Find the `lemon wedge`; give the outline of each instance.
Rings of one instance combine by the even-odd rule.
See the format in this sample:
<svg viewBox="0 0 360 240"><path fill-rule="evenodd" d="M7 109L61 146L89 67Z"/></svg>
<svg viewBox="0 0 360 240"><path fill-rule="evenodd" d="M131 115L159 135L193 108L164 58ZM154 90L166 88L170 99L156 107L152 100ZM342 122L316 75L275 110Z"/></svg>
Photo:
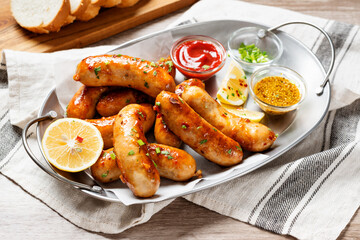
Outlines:
<svg viewBox="0 0 360 240"><path fill-rule="evenodd" d="M238 106L242 105L246 102L248 95L248 85L245 74L243 70L240 65L233 60L230 64L229 68L225 76L217 93L217 97L220 102L231 105Z"/></svg>
<svg viewBox="0 0 360 240"><path fill-rule="evenodd" d="M224 109L225 109L229 112L239 117L246 118L253 122L259 122L263 119L265 115L263 112L253 111L240 107L233 106L225 104L220 103Z"/></svg>
<svg viewBox="0 0 360 240"><path fill-rule="evenodd" d="M103 140L101 134L97 128L91 124L83 120L72 118L63 118L51 123L45 132L42 141L42 145L45 157L52 165L61 170L69 172L78 172L86 169L93 165L97 160L102 152L103 148Z"/></svg>

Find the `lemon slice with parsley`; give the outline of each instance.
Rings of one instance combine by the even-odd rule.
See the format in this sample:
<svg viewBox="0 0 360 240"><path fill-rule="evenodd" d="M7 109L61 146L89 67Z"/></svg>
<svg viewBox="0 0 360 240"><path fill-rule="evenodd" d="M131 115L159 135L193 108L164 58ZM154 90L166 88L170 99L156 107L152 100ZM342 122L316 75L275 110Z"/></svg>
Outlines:
<svg viewBox="0 0 360 240"><path fill-rule="evenodd" d="M264 118L265 114L262 112L254 111L246 109L242 107L233 106L225 104L221 104L223 108L227 110L229 112L239 117L246 118L253 122L259 122Z"/></svg>
<svg viewBox="0 0 360 240"><path fill-rule="evenodd" d="M103 140L99 131L95 126L83 120L72 118L63 118L51 123L45 132L42 141L42 145L45 157L52 165L61 170L69 172L78 172L86 169L93 165L97 160L102 152L103 148Z"/></svg>
<svg viewBox="0 0 360 240"><path fill-rule="evenodd" d="M228 71L225 76L217 93L217 97L220 102L223 103L235 106L239 106L243 105L246 101L248 96L248 85L245 73L239 64L234 61L233 60L230 64Z"/></svg>

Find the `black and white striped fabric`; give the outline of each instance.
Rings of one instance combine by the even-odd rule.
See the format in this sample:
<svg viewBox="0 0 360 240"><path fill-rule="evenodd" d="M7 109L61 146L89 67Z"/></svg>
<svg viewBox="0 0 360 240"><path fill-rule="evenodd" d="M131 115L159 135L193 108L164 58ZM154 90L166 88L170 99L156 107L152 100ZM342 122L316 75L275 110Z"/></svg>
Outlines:
<svg viewBox="0 0 360 240"><path fill-rule="evenodd" d="M329 112L319 126L304 140L288 152L269 164L247 175L216 187L187 196L185 199L222 214L280 234L288 234L301 239L336 239L347 224L360 205L360 99L360 77L358 65L360 58L360 35L358 26L331 21L304 15L281 9L234 1L203 0L197 3L172 25L194 20L201 21L227 18L258 22L264 22L268 25L275 25L287 21L309 21L322 27L330 34L336 49L335 69L331 77L332 91L332 100ZM71 222L82 228L105 233L116 233L145 222L154 214L170 203L171 200L160 203L126 207L120 204L105 203L80 194L75 190L50 178L33 164L27 157L20 143L21 128L11 125L10 120L21 127L37 111L29 108L22 112L22 106L27 99L23 100L19 97L35 91L38 97L32 105L36 106L47 92L42 92L40 87L30 82L27 89L15 79L26 70L36 66L38 57L43 62L47 55L27 55L23 53L7 52L5 59L14 65L8 67L9 78L5 70L0 70L0 97L5 101L0 101L0 131L3 137L0 141L0 172L20 185L31 194L37 197ZM289 33L300 39L314 52L326 67L330 62L330 54L324 39L317 31L299 26L286 29ZM19 65L24 64L21 58L32 57L34 62L19 72ZM45 82L49 75L42 77L39 72L39 81ZM62 55L75 54L73 50L61 53ZM89 219L102 219L99 221L89 221ZM103 51L107 48L100 48L95 51ZM35 141L31 136L29 141ZM67 198L70 193L73 197Z"/></svg>

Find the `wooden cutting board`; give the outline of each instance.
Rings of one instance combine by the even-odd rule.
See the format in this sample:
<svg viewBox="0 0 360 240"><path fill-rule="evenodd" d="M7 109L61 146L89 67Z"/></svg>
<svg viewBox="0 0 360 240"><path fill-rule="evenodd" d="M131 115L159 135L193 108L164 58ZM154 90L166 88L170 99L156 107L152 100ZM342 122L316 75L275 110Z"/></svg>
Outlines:
<svg viewBox="0 0 360 240"><path fill-rule="evenodd" d="M0 0L0 52L4 49L9 49L33 52L49 52L66 49L83 47L131 28L180 9L196 2L198 0L142 0L133 7L121 9L117 8L102 9L98 16L87 22L76 21L68 26L62 28L59 32L47 34L35 34L20 27L12 16L10 8L10 0Z"/></svg>

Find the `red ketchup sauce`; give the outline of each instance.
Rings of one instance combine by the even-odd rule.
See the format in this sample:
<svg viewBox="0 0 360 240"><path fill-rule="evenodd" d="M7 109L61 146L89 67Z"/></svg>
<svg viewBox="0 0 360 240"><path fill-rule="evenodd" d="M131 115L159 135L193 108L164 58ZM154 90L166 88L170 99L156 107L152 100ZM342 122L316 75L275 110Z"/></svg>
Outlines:
<svg viewBox="0 0 360 240"><path fill-rule="evenodd" d="M201 40L190 40L180 44L174 51L174 56L176 59L178 66L179 64L178 70L186 76L190 78L196 78L200 79L205 80L215 74L220 68L214 72L215 67L216 68L221 64L224 59L224 57L220 49L213 43ZM181 69L181 67L185 69Z"/></svg>

